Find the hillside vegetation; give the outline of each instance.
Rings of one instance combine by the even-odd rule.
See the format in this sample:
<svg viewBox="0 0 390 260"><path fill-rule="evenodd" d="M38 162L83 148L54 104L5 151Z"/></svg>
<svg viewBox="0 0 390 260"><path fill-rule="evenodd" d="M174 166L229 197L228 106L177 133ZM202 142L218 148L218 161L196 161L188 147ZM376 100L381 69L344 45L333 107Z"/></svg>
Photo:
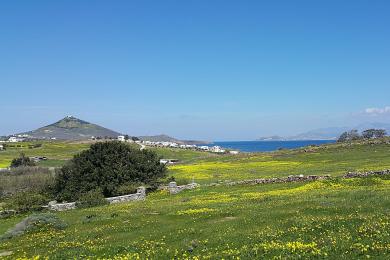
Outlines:
<svg viewBox="0 0 390 260"><path fill-rule="evenodd" d="M77 210L55 214L68 225L62 230L46 227L3 242L0 246L0 252L12 252L10 258L23 257L31 258L35 256L55 258L80 258L151 259L170 259L177 258L200 259L207 258L218 259L223 258L227 259L240 258L247 259L276 258L281 259L290 258L360 258L373 257L386 259L390 252L390 222L388 209L390 205L390 179L368 178L300 183L260 185L259 186L209 187L172 195L162 192L150 194L146 201ZM4 232L20 221L23 216L0 221L0 233Z"/></svg>
<svg viewBox="0 0 390 260"><path fill-rule="evenodd" d="M337 176L343 174L349 171L357 171L378 170L390 168L390 144L386 141L373 144L369 142L323 145L319 147L313 147L294 150L279 151L271 153L259 153L235 155L236 156L229 155L221 157L211 157L187 164L177 165L170 167L170 174L178 180L189 181L193 179L199 183L206 183L231 180L250 179L269 177L283 176L304 174L305 175L328 175Z"/></svg>

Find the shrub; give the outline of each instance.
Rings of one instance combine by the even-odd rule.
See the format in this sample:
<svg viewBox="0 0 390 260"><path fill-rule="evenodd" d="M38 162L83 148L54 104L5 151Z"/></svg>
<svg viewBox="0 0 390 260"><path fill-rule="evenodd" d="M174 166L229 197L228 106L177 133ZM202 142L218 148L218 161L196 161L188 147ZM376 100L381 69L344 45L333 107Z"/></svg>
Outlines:
<svg viewBox="0 0 390 260"><path fill-rule="evenodd" d="M11 163L10 167L13 168L24 166L24 167L29 166L35 166L35 163L28 157L26 157L24 153L21 153L19 157L12 160Z"/></svg>
<svg viewBox="0 0 390 260"><path fill-rule="evenodd" d="M9 199L8 205L18 212L23 213L25 212L36 211L42 210L42 206L46 205L50 200L50 199L46 194L34 192L19 192L21 193L17 193Z"/></svg>
<svg viewBox="0 0 390 260"><path fill-rule="evenodd" d="M15 227L6 232L4 235L0 237L0 240L9 239L23 234L26 232L33 232L33 231L49 229L50 228L59 230L63 229L67 227L66 223L65 223L55 215L51 214L37 214L28 217L24 219L19 223L15 225Z"/></svg>
<svg viewBox="0 0 390 260"><path fill-rule="evenodd" d="M141 183L127 183L120 185L117 189L116 196L126 195L136 193L138 187L145 185Z"/></svg>
<svg viewBox="0 0 390 260"><path fill-rule="evenodd" d="M101 190L100 189L96 189L87 192L80 195L78 202L76 203L77 207L82 208L94 207L96 206L108 204L108 202L105 198Z"/></svg>
<svg viewBox="0 0 390 260"><path fill-rule="evenodd" d="M137 183L143 183L152 187L156 187L159 179L165 176L166 170L165 166L160 164L158 156L155 152L148 150L140 150L125 143L115 141L111 142L101 142L92 145L89 150L84 151L74 157L68 164L61 168L57 175L54 189L56 193L58 200L74 201L79 199L82 194L95 189L99 187L105 197L115 196L118 192L118 187L124 184Z"/></svg>

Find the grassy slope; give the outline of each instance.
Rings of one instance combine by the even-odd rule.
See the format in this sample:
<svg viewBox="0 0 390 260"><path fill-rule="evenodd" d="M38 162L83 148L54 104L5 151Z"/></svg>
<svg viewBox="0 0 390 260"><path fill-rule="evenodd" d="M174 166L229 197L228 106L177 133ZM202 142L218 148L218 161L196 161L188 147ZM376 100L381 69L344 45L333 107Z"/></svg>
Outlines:
<svg viewBox="0 0 390 260"><path fill-rule="evenodd" d="M26 142L11 144L9 145L18 145L23 147L9 147L4 151L0 151L0 168L9 167L10 163L12 159L18 157L21 152L23 152L28 156L45 156L49 158L48 162L43 162L48 166L58 166L63 164L67 160L71 158L75 154L79 152L88 148L91 144L82 143L60 142L49 142ZM36 144L38 143L42 144L42 147L30 149L27 147L31 144Z"/></svg>
<svg viewBox="0 0 390 260"><path fill-rule="evenodd" d="M10 147L5 151L0 151L0 168L9 167L12 159L18 157L21 152L23 152L28 156L46 156L49 160L40 162L40 166L55 167L62 166L66 161L72 158L75 154L80 152L83 150L88 149L91 143L64 142L58 141L53 141L49 142L24 142L10 145L20 146L22 147ZM197 151L165 148L148 148L155 150L162 158L178 159L183 163L187 163L202 159L217 156L213 154ZM30 149L28 147L30 144L42 144L42 147ZM138 148L139 146L135 144L131 144Z"/></svg>
<svg viewBox="0 0 390 260"><path fill-rule="evenodd" d="M178 165L170 167L170 174L174 176L178 180L191 180L194 178L197 183L207 183L225 180L251 179L264 177L285 176L297 174L312 175L322 175L326 174L335 175L340 175L349 171L362 170L373 170L390 168L390 145L384 143L375 145L365 144L357 144L352 146L340 145L329 145L304 151L304 149L291 151L280 151L272 153L244 154L236 156L227 156L203 159L190 164Z"/></svg>
<svg viewBox="0 0 390 260"><path fill-rule="evenodd" d="M27 234L0 244L0 252L13 251L11 258L24 256L30 258L35 255L66 259L71 258L103 257L111 258L115 256L132 259L136 257L158 259L184 258L193 256L230 259L236 255L246 259L279 257L283 259L289 257L326 257L330 259L349 258L362 258L368 256L386 259L390 252L390 222L388 209L390 205L390 180L385 180L372 178L325 182L261 185L257 186L209 187L185 192L172 196L162 192L149 195L145 202L136 202L56 213L70 225L63 231L47 230ZM0 231L4 231L23 217L17 217L0 222Z"/></svg>

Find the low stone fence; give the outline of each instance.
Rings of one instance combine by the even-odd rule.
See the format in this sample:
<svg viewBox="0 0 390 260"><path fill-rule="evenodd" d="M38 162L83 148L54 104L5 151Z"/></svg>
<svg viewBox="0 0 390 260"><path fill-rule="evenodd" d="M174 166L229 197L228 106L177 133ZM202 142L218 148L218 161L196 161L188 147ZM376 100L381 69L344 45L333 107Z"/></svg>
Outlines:
<svg viewBox="0 0 390 260"><path fill-rule="evenodd" d="M146 192L144 187L140 187L137 189L137 193L133 194L126 195L114 197L105 198L111 204L119 203L123 202L134 201L145 200L146 196Z"/></svg>
<svg viewBox="0 0 390 260"><path fill-rule="evenodd" d="M328 175L319 176L315 175L310 175L306 176L302 175L292 175L287 177L271 178L265 178L248 180L236 181L232 181L221 183L213 183L206 185L209 186L213 186L226 185L230 186L237 185L252 185L261 184L280 183L297 182L310 181L323 180L328 179L332 176Z"/></svg>
<svg viewBox="0 0 390 260"><path fill-rule="evenodd" d="M364 177L377 176L386 175L390 175L390 169L387 170L379 171L360 172L350 172L344 175L343 177L346 178L355 178Z"/></svg>
<svg viewBox="0 0 390 260"><path fill-rule="evenodd" d="M146 191L145 187L140 187L137 189L137 193L133 194L126 195L106 198L107 201L111 204L133 201L145 200L146 196ZM44 206L46 207L50 210L57 211L64 211L74 209L76 208L76 202L66 203L58 203L55 201L48 203L48 206Z"/></svg>
<svg viewBox="0 0 390 260"><path fill-rule="evenodd" d="M171 194L176 194L184 190L189 190L194 189L200 186L199 184L195 183L193 183L185 185L178 186L176 182L170 182L168 186L163 188L167 189L170 193Z"/></svg>
<svg viewBox="0 0 390 260"><path fill-rule="evenodd" d="M66 203L58 203L55 201L51 201L53 202L49 202L48 206L47 206L49 210L58 211L64 211L74 209L76 208L76 202Z"/></svg>

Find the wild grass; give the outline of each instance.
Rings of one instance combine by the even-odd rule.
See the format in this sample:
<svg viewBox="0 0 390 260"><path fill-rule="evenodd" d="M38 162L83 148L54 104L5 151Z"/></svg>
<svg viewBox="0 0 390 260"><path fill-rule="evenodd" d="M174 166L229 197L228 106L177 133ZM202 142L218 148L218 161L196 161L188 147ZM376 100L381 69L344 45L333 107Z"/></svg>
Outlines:
<svg viewBox="0 0 390 260"><path fill-rule="evenodd" d="M14 252L10 258L24 257L29 258L36 256L54 258L88 258L133 259L138 257L142 259L238 259L283 259L294 258L359 259L366 258L387 259L390 254L390 221L388 208L390 207L390 180L386 178L335 180L300 183L275 184L252 186L234 186L202 187L196 190L186 191L176 195L170 195L164 192L150 194L146 201L121 204L58 213L54 214L69 225L65 230L39 230L11 239L0 245L0 251ZM9 229L23 217L17 217L0 223L0 231Z"/></svg>
<svg viewBox="0 0 390 260"><path fill-rule="evenodd" d="M4 171L0 173L0 202L2 198L11 196L21 192L41 192L48 188L54 181L54 172L53 172L46 168L36 167L19 167L8 171Z"/></svg>
<svg viewBox="0 0 390 260"><path fill-rule="evenodd" d="M14 144L6 144L6 150L0 152L0 168L4 168L9 167L11 162L14 158L18 157L21 152L25 153L25 155L30 157L35 156L45 156L50 160L41 162L45 166L62 166L68 160L72 158L74 154L78 153L88 148L91 144L85 143L68 142L54 141L40 141L38 142L22 142ZM41 146L36 148L30 148L35 144L41 144Z"/></svg>
<svg viewBox="0 0 390 260"><path fill-rule="evenodd" d="M191 163L169 166L169 174L179 180L184 180L189 181L194 179L197 183L206 183L230 180L250 179L304 174L305 175L328 175L336 176L344 174L349 171L359 171L378 170L390 168L390 145L386 143L377 144L373 145L365 143L366 144L344 145L336 144L307 149L308 148L289 151L279 151L271 153L262 153L244 154L233 156L229 155L215 158L211 157L203 159Z"/></svg>

